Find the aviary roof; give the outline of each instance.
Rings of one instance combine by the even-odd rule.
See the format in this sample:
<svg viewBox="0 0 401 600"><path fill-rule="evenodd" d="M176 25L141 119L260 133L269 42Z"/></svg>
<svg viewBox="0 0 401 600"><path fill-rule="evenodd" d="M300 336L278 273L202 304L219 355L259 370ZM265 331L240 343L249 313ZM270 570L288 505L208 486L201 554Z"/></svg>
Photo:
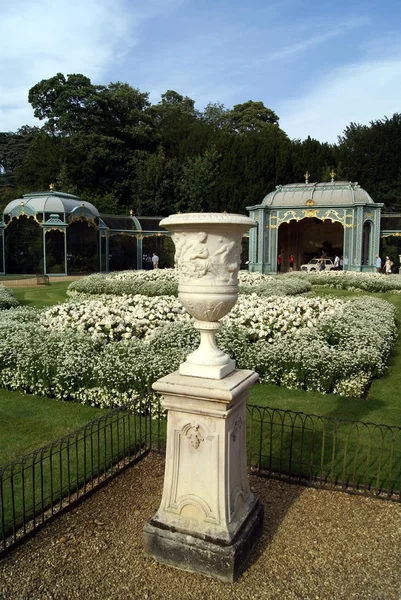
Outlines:
<svg viewBox="0 0 401 600"><path fill-rule="evenodd" d="M59 214L70 214L78 208L85 208L85 214L91 213L94 217L98 217L99 213L95 206L89 202L83 201L78 197L73 195L60 192L50 191L42 192L28 194L24 194L23 197L12 201L7 205L4 211L5 215L10 214L24 206L24 211L28 214L34 214L38 212L54 213Z"/></svg>
<svg viewBox="0 0 401 600"><path fill-rule="evenodd" d="M324 183L299 183L276 186L275 190L266 195L261 204L273 207L292 207L304 205L335 205L374 204L373 200L367 192L356 183L341 181Z"/></svg>

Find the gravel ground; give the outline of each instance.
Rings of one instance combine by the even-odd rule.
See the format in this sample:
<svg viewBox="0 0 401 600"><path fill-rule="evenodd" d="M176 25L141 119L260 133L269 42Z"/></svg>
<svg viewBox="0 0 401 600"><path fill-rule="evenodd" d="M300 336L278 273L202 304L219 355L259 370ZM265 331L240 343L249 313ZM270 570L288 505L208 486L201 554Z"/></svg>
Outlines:
<svg viewBox="0 0 401 600"><path fill-rule="evenodd" d="M157 510L160 500L164 474L164 461L160 456L151 454L136 466L126 471L71 512L61 516L34 537L5 557L0 564L0 599L36 600L49 599L81 600L136 599L146 600L173 599L224 599L228 600L247 599L361 599L388 600L401 599L401 505L334 492L310 489L251 476L251 487L265 505L265 525L261 542L251 558L248 570L233 584L227 584L196 574L191 574L159 564L145 555L142 546L142 530L145 523Z"/></svg>

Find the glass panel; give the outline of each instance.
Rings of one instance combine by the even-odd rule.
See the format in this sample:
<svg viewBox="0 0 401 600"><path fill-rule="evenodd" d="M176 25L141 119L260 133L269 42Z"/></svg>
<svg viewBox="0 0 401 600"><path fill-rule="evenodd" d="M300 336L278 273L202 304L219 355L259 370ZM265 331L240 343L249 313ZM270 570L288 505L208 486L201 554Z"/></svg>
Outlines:
<svg viewBox="0 0 401 600"><path fill-rule="evenodd" d="M98 230L85 221L73 221L67 228L67 249L68 273L87 273L99 271L99 257L98 252L99 248L99 237Z"/></svg>
<svg viewBox="0 0 401 600"><path fill-rule="evenodd" d="M56 230L51 230L46 233L45 241L46 239L46 273L65 273L65 257L64 234L62 231Z"/></svg>
<svg viewBox="0 0 401 600"><path fill-rule="evenodd" d="M12 220L5 231L6 274L24 274L43 273L43 233L39 224L32 218L21 216L20 218Z"/></svg>

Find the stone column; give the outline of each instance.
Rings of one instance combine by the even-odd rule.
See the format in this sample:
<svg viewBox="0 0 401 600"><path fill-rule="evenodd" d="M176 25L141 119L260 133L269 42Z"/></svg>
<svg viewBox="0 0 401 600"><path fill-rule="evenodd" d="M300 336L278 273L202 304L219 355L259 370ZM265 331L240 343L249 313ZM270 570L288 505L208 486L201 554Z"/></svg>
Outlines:
<svg viewBox="0 0 401 600"><path fill-rule="evenodd" d="M199 572L227 581L234 581L245 567L248 557L261 535L263 523L263 507L249 489L246 459L246 404L249 388L258 378L253 371L237 370L230 375L219 381L183 376L177 372L160 379L153 387L163 395L162 405L168 410L166 465L163 495L159 510L147 524L144 531L145 550L157 560L186 570Z"/></svg>
<svg viewBox="0 0 401 600"><path fill-rule="evenodd" d="M195 327L201 331L201 346L181 365L179 370L155 382L153 388L162 395L162 404L168 410L166 462L163 493L159 510L144 528L144 544L146 552L159 561L185 570L198 572L230 582L234 581L245 567L249 556L261 536L263 521L263 507L249 489L246 456L246 403L250 388L257 380L257 374L249 370L236 370L234 361L217 348L214 341L214 335L219 326L218 320L234 306L238 291L237 275L243 230L255 225L254 221L240 215L194 214L169 216L161 225L172 231L176 247L176 260L180 276L179 296L187 310L195 317Z"/></svg>

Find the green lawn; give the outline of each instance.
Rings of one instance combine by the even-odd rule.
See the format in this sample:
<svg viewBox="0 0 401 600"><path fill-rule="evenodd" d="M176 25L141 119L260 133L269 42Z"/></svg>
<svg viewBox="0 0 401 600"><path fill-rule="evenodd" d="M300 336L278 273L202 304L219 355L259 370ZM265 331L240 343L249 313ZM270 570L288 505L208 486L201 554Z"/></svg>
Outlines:
<svg viewBox="0 0 401 600"><path fill-rule="evenodd" d="M38 308L47 307L64 301L68 298L66 292L71 281L62 281L58 282L52 282L47 286L30 286L13 288L15 296L22 305L30 306Z"/></svg>
<svg viewBox="0 0 401 600"><path fill-rule="evenodd" d="M71 402L60 402L50 398L31 395L0 389L0 466L15 460L27 453L43 446L71 432L92 420L106 413L108 409L100 409Z"/></svg>

